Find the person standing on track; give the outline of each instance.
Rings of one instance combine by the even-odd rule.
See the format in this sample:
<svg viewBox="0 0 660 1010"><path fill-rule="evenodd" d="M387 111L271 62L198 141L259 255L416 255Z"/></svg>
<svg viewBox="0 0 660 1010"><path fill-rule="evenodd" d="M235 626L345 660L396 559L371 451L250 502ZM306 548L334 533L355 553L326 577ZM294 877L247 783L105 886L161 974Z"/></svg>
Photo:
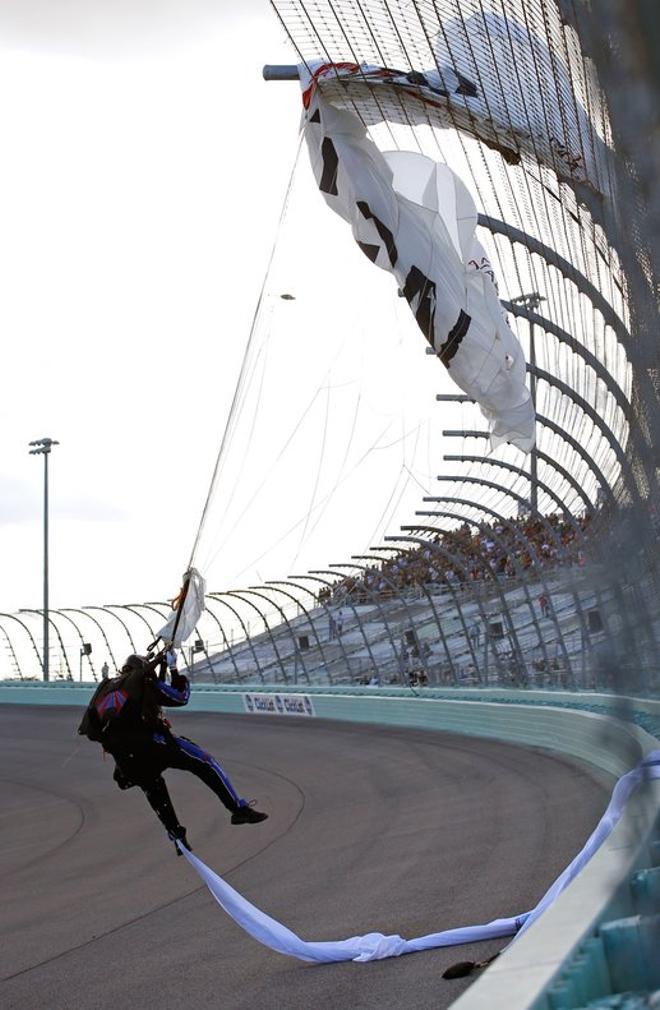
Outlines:
<svg viewBox="0 0 660 1010"><path fill-rule="evenodd" d="M83 717L78 732L97 742L114 758L116 765L113 778L121 790L139 786L172 840L190 849L185 828L178 821L163 775L168 767L188 771L200 778L216 795L231 814L231 824L252 824L264 821L269 816L254 809L252 805L238 795L228 777L214 757L185 736L174 736L160 706L181 707L189 703L190 689L188 678L177 670L175 653L169 652L154 658L130 655L117 678L101 681Z"/></svg>

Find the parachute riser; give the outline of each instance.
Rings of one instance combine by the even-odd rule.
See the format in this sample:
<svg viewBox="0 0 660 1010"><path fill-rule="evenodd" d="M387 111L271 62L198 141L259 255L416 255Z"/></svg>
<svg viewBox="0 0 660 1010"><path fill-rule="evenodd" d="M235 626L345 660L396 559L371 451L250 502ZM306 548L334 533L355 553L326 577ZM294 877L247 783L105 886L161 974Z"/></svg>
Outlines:
<svg viewBox="0 0 660 1010"><path fill-rule="evenodd" d="M187 571L181 590L177 596L172 602L172 609L176 611L176 617L171 636L173 642L175 641L178 628L191 581L191 571ZM159 635L148 647L148 653L151 653L156 647L160 639ZM163 656L166 652L168 647L167 642L164 647L161 649L156 658Z"/></svg>

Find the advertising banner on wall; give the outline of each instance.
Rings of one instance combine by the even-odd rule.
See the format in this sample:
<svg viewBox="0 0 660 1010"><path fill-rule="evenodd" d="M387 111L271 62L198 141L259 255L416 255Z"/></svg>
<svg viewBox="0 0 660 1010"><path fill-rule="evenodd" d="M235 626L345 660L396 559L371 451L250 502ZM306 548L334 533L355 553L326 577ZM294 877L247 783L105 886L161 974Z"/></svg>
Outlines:
<svg viewBox="0 0 660 1010"><path fill-rule="evenodd" d="M315 713L311 696L304 694L242 693L243 704L246 712L252 714L284 715L314 717Z"/></svg>

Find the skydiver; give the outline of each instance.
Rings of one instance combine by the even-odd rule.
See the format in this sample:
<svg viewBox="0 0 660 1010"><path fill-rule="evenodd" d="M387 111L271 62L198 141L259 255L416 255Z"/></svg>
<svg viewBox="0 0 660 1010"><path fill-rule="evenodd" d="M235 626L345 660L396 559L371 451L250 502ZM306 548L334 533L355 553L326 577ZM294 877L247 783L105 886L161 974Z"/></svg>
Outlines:
<svg viewBox="0 0 660 1010"><path fill-rule="evenodd" d="M178 821L162 773L169 768L191 771L209 787L231 813L231 824L252 824L264 821L269 815L258 811L247 801L239 797L228 777L214 757L187 738L173 734L160 706L183 707L189 702L190 690L188 678L177 670L175 653L169 652L154 658L129 655L117 679L102 681L91 700L77 732L99 743L115 760L114 780L121 790L139 786L172 840L190 849L185 828ZM160 664L160 674L156 676L156 668Z"/></svg>

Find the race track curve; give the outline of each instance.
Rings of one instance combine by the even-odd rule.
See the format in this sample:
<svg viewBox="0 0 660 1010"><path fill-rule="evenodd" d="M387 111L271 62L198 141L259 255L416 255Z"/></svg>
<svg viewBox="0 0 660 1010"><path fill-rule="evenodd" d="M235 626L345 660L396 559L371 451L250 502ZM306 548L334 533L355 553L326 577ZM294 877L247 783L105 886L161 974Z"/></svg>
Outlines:
<svg viewBox="0 0 660 1010"><path fill-rule="evenodd" d="M258 906L307 939L341 939L370 930L412 936L527 911L583 844L606 805L609 791L594 771L544 752L460 736L305 719L207 714L176 714L174 730L205 746L220 760L240 793L271 814L263 825L230 826L228 813L199 781L183 772L166 773L175 806L198 856ZM229 920L168 840L139 789L121 793L112 781L112 760L103 761L99 747L75 736L80 709L0 705L1 889L0 1002L6 1010L373 1010L438 1010L449 1006L471 979L444 981L441 972L454 961L488 956L501 942L433 951L367 964L307 965L264 949Z"/></svg>

